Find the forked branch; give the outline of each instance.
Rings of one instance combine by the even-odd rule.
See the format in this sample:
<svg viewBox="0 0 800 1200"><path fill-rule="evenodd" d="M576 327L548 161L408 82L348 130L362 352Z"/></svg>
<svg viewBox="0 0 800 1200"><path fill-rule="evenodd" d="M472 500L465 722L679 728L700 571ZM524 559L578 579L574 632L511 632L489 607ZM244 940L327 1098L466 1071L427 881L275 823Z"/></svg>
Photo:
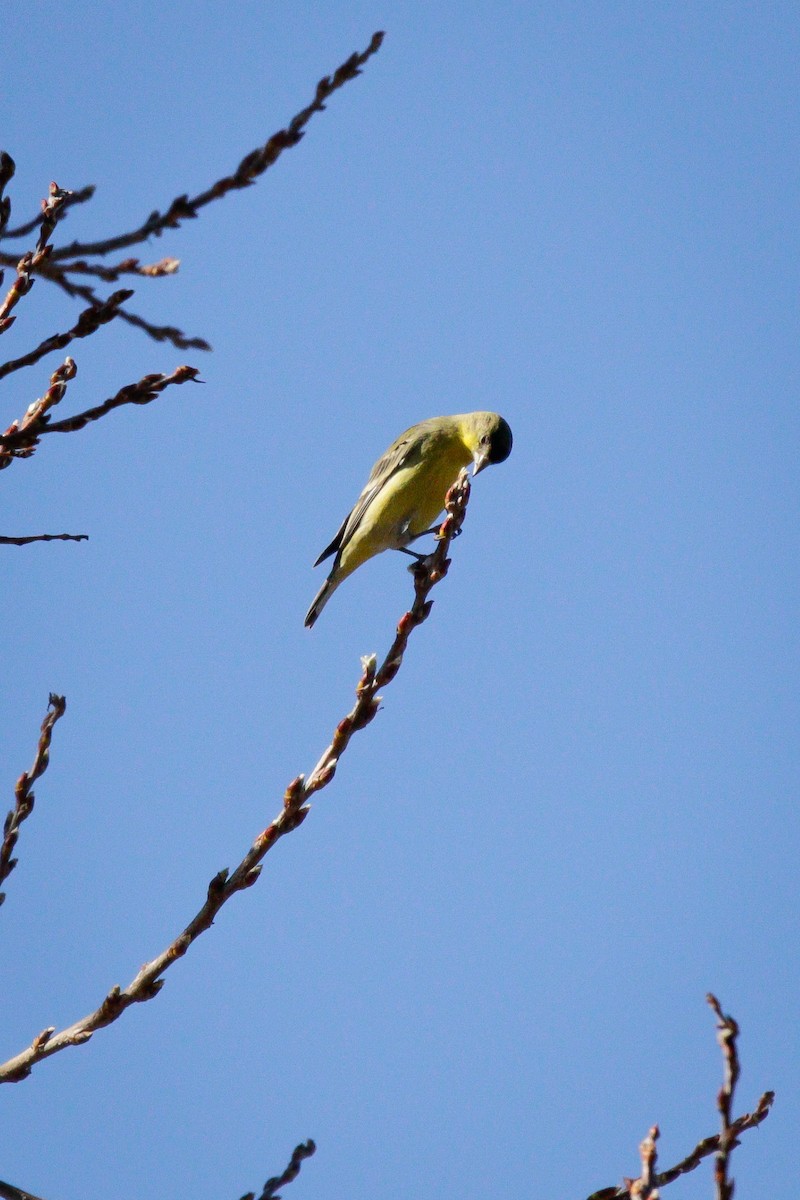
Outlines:
<svg viewBox="0 0 800 1200"><path fill-rule="evenodd" d="M292 119L287 127L273 134L263 146L246 155L233 174L219 179L206 190L191 198L184 194L175 198L163 214L156 210L136 229L126 234L89 243L75 241L56 250L51 259L59 262L81 255L102 255L143 242L153 236L159 236L165 229L178 227L183 220L196 218L199 210L232 190L248 187L264 172L275 163L283 151L298 144L311 117L325 108L325 103L335 91L359 75L363 66L380 48L384 35L380 30L374 34L365 52L352 54L332 75L323 77L318 84L314 99Z"/></svg>
<svg viewBox="0 0 800 1200"><path fill-rule="evenodd" d="M722 1117L722 1132L702 1139L685 1158L670 1168L660 1172L655 1172L656 1142L660 1132L655 1125L640 1146L642 1161L642 1173L638 1179L625 1179L620 1187L607 1187L593 1193L587 1200L655 1200L658 1190L697 1168L703 1160L712 1154L716 1155L714 1176L717 1200L730 1200L733 1194L733 1184L728 1178L728 1165L731 1152L739 1143L739 1137L745 1131L758 1127L766 1118L774 1101L774 1092L768 1091L761 1096L755 1109L735 1119L730 1118L735 1083L740 1072L736 1044L738 1027L732 1018L724 1015L716 998L709 994L707 999L718 1018L718 1040L723 1050L724 1064L724 1082L717 1099L717 1105Z"/></svg>
<svg viewBox="0 0 800 1200"><path fill-rule="evenodd" d="M185 365L178 367L170 375L152 374L122 388L116 395L89 409L58 421L51 421L50 412L64 397L67 383L75 377L78 369L73 359L67 357L62 365L51 376L50 385L44 396L30 405L22 419L14 422L0 437L0 470L9 466L14 459L30 457L38 445L41 437L47 434L74 432L99 419L115 409L128 404L144 405L150 403L168 386L197 380L198 369Z"/></svg>
<svg viewBox="0 0 800 1200"><path fill-rule="evenodd" d="M21 257L0 250L0 266L13 267L17 275L5 300L0 303L0 334L15 321L11 311L30 289L35 274L57 285L68 295L82 299L95 308L109 304L85 284L78 283L75 276L92 276L111 283L128 274L159 278L176 272L179 264L176 258L166 258L152 265L141 265L137 259L127 258L113 265L87 261L146 241L180 225L183 221L196 218L205 206L233 191L251 186L285 151L299 143L312 116L323 111L333 93L360 74L363 66L379 49L385 35L376 31L364 52L352 54L332 75L323 77L318 83L313 100L262 145L246 155L232 174L224 176L193 197L183 194L174 198L163 212L155 209L140 226L126 233L91 242L76 240L57 249L46 243L57 220L70 207L90 199L95 189L90 187L70 193L51 185L50 197L43 203L43 215L13 229L6 229L10 214L10 202L2 193L15 172L12 158L0 151L0 239L24 236L39 227L40 235L36 250ZM211 349L205 339L189 336L174 326L154 324L142 316L123 308L114 313L158 341L168 341L178 348ZM13 370L37 361L37 351L31 351L9 367Z"/></svg>
<svg viewBox="0 0 800 1200"><path fill-rule="evenodd" d="M96 190L94 185L89 185L81 189L69 192L65 198L61 216L62 222L68 209L91 200ZM36 215L25 223L12 229L4 229L0 223L0 236L5 239L13 239L27 236L41 225L41 215ZM0 152L0 157L10 158L4 152Z"/></svg>
<svg viewBox="0 0 800 1200"><path fill-rule="evenodd" d="M74 340L87 337L94 333L102 326L121 314L121 307L134 293L129 289L120 289L112 294L105 302L93 304L81 313L75 325L66 332L52 335L24 355L0 364L0 379L24 367L34 364L46 355L56 350L63 349Z"/></svg>
<svg viewBox="0 0 800 1200"><path fill-rule="evenodd" d="M39 235L35 249L26 253L16 264L16 278L5 298L0 304L0 335L10 327L16 318L10 315L11 311L30 290L34 282L33 276L39 266L51 255L53 248L48 240L54 229L70 193L58 187L57 183L51 182L48 197L42 203L42 215L39 221ZM0 168L0 179L7 181L13 175L14 164L9 155L4 155ZM8 209L3 207L2 213L7 213ZM7 205L7 199L3 203Z"/></svg>

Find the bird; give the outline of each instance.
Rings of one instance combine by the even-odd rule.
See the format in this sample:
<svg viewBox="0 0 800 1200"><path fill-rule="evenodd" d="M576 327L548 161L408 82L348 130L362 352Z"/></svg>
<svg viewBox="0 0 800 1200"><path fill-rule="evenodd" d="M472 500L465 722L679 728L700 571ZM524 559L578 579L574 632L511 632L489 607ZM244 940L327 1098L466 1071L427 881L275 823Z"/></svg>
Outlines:
<svg viewBox="0 0 800 1200"><path fill-rule="evenodd" d="M333 539L314 563L315 567L331 556L335 558L328 576L313 601L305 618L305 626L311 628L335 590L349 575L370 558L388 549L400 550L417 558L424 557L406 548L416 538L433 531L431 527L443 509L447 492L465 466L472 462L475 476L487 466L507 460L512 448L512 432L505 419L495 412L480 411L429 418L411 427L399 436L374 465L364 488Z"/></svg>

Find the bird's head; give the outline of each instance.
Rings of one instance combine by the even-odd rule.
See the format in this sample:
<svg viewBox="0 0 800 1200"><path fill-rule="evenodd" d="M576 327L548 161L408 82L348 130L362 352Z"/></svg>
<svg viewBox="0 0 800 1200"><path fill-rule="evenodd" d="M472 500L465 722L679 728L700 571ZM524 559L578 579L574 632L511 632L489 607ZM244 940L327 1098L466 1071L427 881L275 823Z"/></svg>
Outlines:
<svg viewBox="0 0 800 1200"><path fill-rule="evenodd" d="M473 476L475 476L487 466L501 462L508 458L511 452L513 441L512 433L509 425L499 414L486 412L474 414L474 430L475 442L473 448Z"/></svg>

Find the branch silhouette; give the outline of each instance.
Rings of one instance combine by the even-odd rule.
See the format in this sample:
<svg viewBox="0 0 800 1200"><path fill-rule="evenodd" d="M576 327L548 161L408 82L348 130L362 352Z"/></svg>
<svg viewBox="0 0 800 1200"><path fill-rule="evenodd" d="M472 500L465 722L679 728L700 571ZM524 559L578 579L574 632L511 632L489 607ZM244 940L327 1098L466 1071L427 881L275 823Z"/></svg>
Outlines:
<svg viewBox="0 0 800 1200"><path fill-rule="evenodd" d="M41 776L47 768L53 727L66 711L66 701L64 697L51 694L47 713L41 725L40 735L32 768L20 774L15 787L15 808L8 813L5 821L3 841L0 847L0 884L6 880L17 864L17 860L12 857L19 835L20 826L33 810L35 798L32 786ZM5 893L0 893L0 905L5 901Z"/></svg>
<svg viewBox="0 0 800 1200"><path fill-rule="evenodd" d="M313 100L292 118L288 125L271 135L265 144L246 154L232 174L222 177L193 197L183 194L174 198L163 212L155 209L137 229L94 241L77 240L57 248L44 245L56 222L70 207L91 199L95 188L87 187L78 192L61 191L53 183L49 200L43 202L44 216L4 233L10 211L8 199L2 199L3 190L14 174L14 161L3 151L0 160L0 239L20 237L40 227L40 247L20 260L8 252L0 251L0 266L16 267L17 277L0 310L0 334L15 320L10 311L31 288L34 274L49 280L73 298L81 298L95 308L110 304L87 285L74 282L70 275L94 276L105 281L116 281L124 273L156 278L176 273L180 261L169 257L149 266L141 266L137 259L126 259L113 266L85 260L94 256L99 257L161 236L167 229L177 229L184 221L197 218L202 208L233 191L252 186L261 174L273 166L284 151L299 144L313 115L325 110L327 100L344 85L357 77L368 60L379 50L385 34L376 31L364 52L354 53L329 76L325 76L318 82ZM138 314L117 307L116 316L142 330L156 341L168 341L178 348L211 349L205 338L189 337L175 326L153 324ZM38 359L28 354L18 361L21 367Z"/></svg>
<svg viewBox="0 0 800 1200"><path fill-rule="evenodd" d="M13 177L15 172L15 162L8 153L0 150L0 239L4 236L16 236L13 234L4 232L10 217L11 207L10 199L3 194L7 185ZM41 221L41 217L36 217L30 229L36 228Z"/></svg>
<svg viewBox="0 0 800 1200"><path fill-rule="evenodd" d="M102 326L121 314L121 307L134 293L129 289L122 289L115 292L104 302L95 304L81 313L75 325L69 330L63 333L51 335L32 350L16 359L0 364L0 379L24 367L32 365L48 354L56 350L64 348L74 340L87 337L94 333Z"/></svg>
<svg viewBox="0 0 800 1200"><path fill-rule="evenodd" d="M293 1152L289 1163L280 1176L276 1176L269 1178L256 1199L255 1193L248 1193L240 1200L282 1200L276 1189L290 1183L298 1176L303 1162L315 1153L316 1147L312 1138L298 1145ZM0 1180L0 1200L41 1200L43 1198Z"/></svg>
<svg viewBox="0 0 800 1200"><path fill-rule="evenodd" d="M124 386L116 395L89 409L58 421L50 421L50 410L64 397L67 382L74 378L78 368L70 357L51 376L50 387L43 397L30 406L21 421L15 421L0 437L0 470L9 466L14 459L31 457L38 445L40 438L46 434L75 432L119 407L129 404L144 405L150 403L167 387L188 382L199 382L197 369L186 365L178 367L170 375L150 374L135 383Z"/></svg>
<svg viewBox="0 0 800 1200"><path fill-rule="evenodd" d="M96 189L94 185L89 185L81 189L69 192L65 198L61 216L61 221L65 219L68 209L91 200L95 193ZM0 222L0 236L4 239L12 239L27 236L41 224L41 215L36 215L27 222L13 229L4 229ZM4 157L12 163L11 176L14 172L13 160L4 152L0 152Z"/></svg>
<svg viewBox="0 0 800 1200"><path fill-rule="evenodd" d="M736 1143L736 1136L732 1130L731 1112L736 1085L740 1074L737 1045L739 1027L732 1017L723 1013L720 1003L714 995L709 992L707 1001L717 1017L717 1039L723 1053L724 1067L724 1080L717 1098L717 1106L720 1113L722 1126L715 1158L715 1180L717 1200L732 1200L734 1188L733 1182L728 1176L729 1158Z"/></svg>
<svg viewBox="0 0 800 1200"><path fill-rule="evenodd" d="M736 1046L738 1027L733 1019L724 1015L716 998L709 993L707 1001L718 1017L718 1040L723 1052L725 1075L723 1085L717 1097L717 1105L722 1117L722 1132L702 1139L685 1158L665 1171L655 1172L656 1144L659 1134L659 1126L653 1126L640 1146L642 1173L637 1180L625 1179L622 1185L607 1187L593 1193L587 1200L645 1200L656 1195L658 1190L697 1168L703 1160L713 1154L717 1155L714 1174L717 1200L731 1200L734 1186L726 1174L731 1151L739 1144L739 1136L746 1131L757 1127L767 1118L775 1098L774 1092L768 1091L761 1096L755 1109L731 1121L730 1114L735 1084L739 1074L739 1064Z"/></svg>
<svg viewBox="0 0 800 1200"><path fill-rule="evenodd" d="M0 1180L0 1197L3 1200L42 1200L42 1198L35 1195L8 1183Z"/></svg>
<svg viewBox="0 0 800 1200"><path fill-rule="evenodd" d="M281 812L258 836L233 872L223 869L210 881L205 902L183 930L160 955L144 965L125 989L113 986L98 1008L59 1033L50 1026L36 1036L30 1046L0 1066L0 1083L19 1082L28 1076L35 1064L68 1047L86 1043L96 1031L113 1023L133 1004L153 999L162 988L164 972L188 951L193 942L212 925L215 917L226 902L255 883L261 873L261 861L281 838L299 827L309 814L308 799L332 781L340 759L354 734L368 725L378 712L382 697L377 693L393 679L400 668L411 632L429 617L433 603L428 597L433 587L446 575L451 562L447 556L452 541L461 532L470 492L468 475L464 470L446 496L446 516L438 532L435 550L412 568L415 595L413 603L398 623L395 639L379 667L375 654L363 658L354 707L337 725L332 740L307 778L300 774L287 786Z"/></svg>
<svg viewBox="0 0 800 1200"><path fill-rule="evenodd" d="M361 73L361 68L380 48L384 35L377 31L364 52L354 53L332 73L318 81L313 100L263 145L245 156L233 174L223 177L195 197L177 196L163 213L154 211L140 227L127 233L93 242L76 241L55 250L50 240L56 226L70 208L90 200L96 190L91 185L73 193L52 183L38 217L9 230L11 202L5 192L16 171L11 155L0 150L0 240L21 237L39 230L35 248L20 257L0 250L0 266L14 267L15 278L0 306L0 335L17 320L13 310L31 289L37 276L50 281L71 298L83 299L88 305L69 330L51 335L25 353L0 364L0 380L79 340L90 336L116 317L143 331L156 342L167 342L180 349L211 350L205 338L187 336L178 326L154 323L122 306L135 294L126 287L102 298L88 282L78 282L75 277L94 277L106 283L117 282L124 274L159 279L176 273L180 260L169 256L149 265L129 256L113 264L87 261L87 255L101 258L117 249L143 242L198 216L202 208L233 190L251 186L288 148L298 145L313 114L323 111L330 96ZM75 431L124 404L146 404L167 386L197 379L198 369L182 365L169 375L151 374L125 387L102 404L62 421L51 421L47 411L59 403L77 370L74 360L69 357L52 375L48 392L29 407L21 419L13 422L0 437L0 470L8 467L14 459L31 457L44 433ZM0 535L0 545L26 545L33 542L86 540L87 534Z"/></svg>
<svg viewBox="0 0 800 1200"><path fill-rule="evenodd" d="M6 332L17 318L10 315L11 311L32 288L34 281L33 275L45 260L51 255L53 248L48 239L53 232L70 192L60 189L54 181L50 186L48 197L42 203L42 215L39 222L39 235L35 249L26 253L16 264L16 278L0 307L0 334ZM13 176L15 167L12 159L4 153L3 164L3 177L9 179ZM5 261L13 265L13 258ZM3 202L7 207L8 203L7 197ZM11 208L5 207L4 211L9 212Z"/></svg>
<svg viewBox="0 0 800 1200"><path fill-rule="evenodd" d="M231 191L251 186L257 178L276 162L284 150L297 145L304 135L305 127L313 115L325 110L325 102L337 90L361 74L361 68L380 48L385 34L379 31L374 34L366 51L352 54L331 76L325 76L318 83L315 96L311 103L292 118L287 127L274 133L263 146L247 154L242 160L234 173L218 180L205 190L192 198L184 194L175 198L163 214L155 210L137 229L125 234L88 243L75 241L54 252L52 259L58 262L81 255L103 255L147 240L152 236L160 236L167 228L177 228L183 220L196 218L200 209Z"/></svg>
<svg viewBox="0 0 800 1200"><path fill-rule="evenodd" d="M286 1185L294 1180L300 1172L302 1162L313 1155L316 1149L316 1145L312 1139L308 1139L305 1143L301 1143L296 1147L286 1168L281 1175L268 1179L257 1198L254 1193L248 1193L240 1200L282 1200L276 1189Z"/></svg>
<svg viewBox="0 0 800 1200"><path fill-rule="evenodd" d="M75 541L75 542L88 540L88 535L84 534L72 534L63 533L59 534L45 534L16 536L0 535L0 545L27 545L36 542L65 541Z"/></svg>
<svg viewBox="0 0 800 1200"><path fill-rule="evenodd" d="M120 308L116 314L124 322L143 330L156 342L168 341L178 349L199 349L210 352L211 347L205 338L189 336L175 326L153 324L143 317L125 308ZM108 302L99 297L93 288L86 284L79 284L67 278L66 269L60 270L45 262L39 270L40 276L57 285L70 297L83 299L96 308L102 307ZM177 272L179 267L179 259L166 259L161 262L173 264L171 269L157 270L158 264L154 264L152 269L142 268L139 274L152 278L162 278ZM95 273L102 278L106 272L102 264L89 264L82 262L79 274ZM116 273L110 268L112 276Z"/></svg>

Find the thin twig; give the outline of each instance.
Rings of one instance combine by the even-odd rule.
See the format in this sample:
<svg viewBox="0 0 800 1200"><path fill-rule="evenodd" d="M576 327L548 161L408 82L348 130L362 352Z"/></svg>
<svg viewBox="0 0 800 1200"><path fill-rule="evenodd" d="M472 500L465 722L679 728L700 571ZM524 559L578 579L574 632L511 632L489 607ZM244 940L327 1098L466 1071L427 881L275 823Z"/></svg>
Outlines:
<svg viewBox="0 0 800 1200"><path fill-rule="evenodd" d="M664 1186L680 1176L696 1168L703 1159L716 1151L720 1142L720 1135L713 1135L701 1141L687 1157L668 1170L659 1174L657 1181L660 1186ZM731 1133L734 1143L740 1134L750 1129L758 1127L767 1116L774 1101L775 1093L769 1090L761 1096L755 1110L736 1119L730 1126Z"/></svg>
<svg viewBox="0 0 800 1200"><path fill-rule="evenodd" d="M123 309L120 313L122 320L134 327L141 329L157 342L168 342L178 349L195 349L203 351L209 351L213 348L206 339L196 336L188 336L178 327L167 325L156 325L140 315Z"/></svg>
<svg viewBox="0 0 800 1200"><path fill-rule="evenodd" d="M269 1178L256 1199L255 1193L247 1193L240 1200L282 1200L277 1189L291 1183L299 1174L302 1162L313 1155L317 1149L313 1139L309 1139L304 1143L299 1144L293 1152L289 1163L281 1175Z"/></svg>
<svg viewBox="0 0 800 1200"><path fill-rule="evenodd" d="M17 359L8 361L0 365L0 379L24 367L32 365L48 354L65 347L75 340L87 337L96 332L101 326L122 315L120 307L135 293L129 289L122 289L113 293L106 301L88 308L81 313L75 325L68 331L50 336L37 347Z"/></svg>
<svg viewBox="0 0 800 1200"><path fill-rule="evenodd" d="M81 189L69 192L65 199L61 216L62 221L66 214L68 209L83 203L91 199L96 190L94 185L89 185ZM3 231L2 222L0 222L0 236L4 239L11 239L26 236L37 228L41 221L41 216L37 215L29 221L15 228Z"/></svg>
<svg viewBox="0 0 800 1200"><path fill-rule="evenodd" d="M197 349L208 351L212 348L205 339L198 337L189 337L181 330L173 326L158 326L127 309L121 309L118 314L123 321L135 327L140 328L156 341L170 341L177 349ZM67 278L68 264L56 267L46 261L39 274L62 289L70 297L84 299L93 306L99 307L106 303L90 286L79 284Z"/></svg>
<svg viewBox="0 0 800 1200"><path fill-rule="evenodd" d="M658 1190L655 1181L655 1164L657 1160L657 1140L659 1136L659 1126L653 1125L640 1145L640 1155L642 1166L642 1172L638 1179L625 1181L631 1200L658 1200Z"/></svg>
<svg viewBox="0 0 800 1200"><path fill-rule="evenodd" d="M27 411L34 414L29 420L28 413L21 423L15 422L0 438L0 470L13 458L30 456L34 451L41 437L46 434L72 432L81 429L115 409L127 404L143 405L149 403L168 386L182 384L188 381L197 381L198 369L184 365L177 368L170 375L154 374L147 375L137 382L124 387L115 395L97 406L56 422L51 422L47 408L57 401L52 401L40 410L36 405L44 405L48 395ZM65 363L51 378L51 390L56 377L67 369L67 364L74 362L68 358ZM74 371L62 379L61 383L74 375Z"/></svg>
<svg viewBox="0 0 800 1200"><path fill-rule="evenodd" d="M97 406L59 421L50 423L40 430L41 434L73 432L83 428L88 424L104 416L110 411L127 404L145 405L151 402L166 388L171 385L179 385L189 381L198 382L199 369L186 365L178 366L170 375L157 374L153 373L145 376L137 382L124 387L115 395Z"/></svg>
<svg viewBox="0 0 800 1200"><path fill-rule="evenodd" d="M0 470L7 468L15 457L28 457L34 452L37 432L49 419L48 412L63 399L69 381L73 379L77 372L77 365L69 355L62 365L55 370L50 378L50 384L45 394L30 405L21 420L13 422L0 437ZM25 435L31 435L34 439L29 445L25 444ZM13 438L23 442L15 448Z"/></svg>
<svg viewBox="0 0 800 1200"><path fill-rule="evenodd" d="M48 711L42 723L37 749L33 764L30 770L20 775L15 786L15 808L8 813L5 821L3 841L0 850L0 884L8 877L17 864L17 860L11 857L18 839L21 823L32 813L35 797L31 787L47 768L53 727L65 712L66 702L65 697L50 694ZM5 894L0 892L0 905L5 900Z"/></svg>
<svg viewBox="0 0 800 1200"><path fill-rule="evenodd" d="M7 152L0 150L0 238L9 235L4 232L10 216L11 208L10 198L3 195L6 186L14 176L15 170L15 162ZM0 283L3 278L0 274Z"/></svg>
<svg viewBox="0 0 800 1200"><path fill-rule="evenodd" d="M185 194L175 198L164 213L154 210L139 228L126 234L90 243L76 241L61 247L52 254L52 261L61 261L79 256L101 255L142 242L153 236L159 236L165 229L178 227L182 221L196 217L201 208L232 190L250 186L258 176L274 164L285 149L295 146L302 138L304 128L314 114L324 110L326 100L338 89L361 73L360 69L379 49L384 37L383 32L376 32L364 53L354 53L330 76L323 77L317 86L314 100L291 120L288 126L272 135L265 145L246 155L234 173L217 181L207 189L191 199Z"/></svg>
<svg viewBox="0 0 800 1200"><path fill-rule="evenodd" d="M728 1176L728 1169L730 1153L736 1144L731 1132L731 1112L734 1094L740 1071L737 1048L739 1026L732 1017L723 1013L719 1002L713 994L708 993L707 1001L717 1017L717 1039L723 1053L724 1069L723 1084L718 1094L717 1105L721 1118L721 1131L716 1155L714 1172L717 1200L732 1200L734 1185Z"/></svg>
<svg viewBox="0 0 800 1200"><path fill-rule="evenodd" d="M204 337L188 337L182 329L178 329L175 325L155 325L128 308L122 308L119 315L127 324L143 330L155 342L171 342L177 350L211 350ZM102 304L102 300L96 295L95 290L81 283L73 283L61 270L50 271L48 263L47 277L71 296L79 296L83 300L89 300L90 304Z"/></svg>
<svg viewBox="0 0 800 1200"><path fill-rule="evenodd" d="M16 265L16 278L0 307L0 333L5 332L13 323L16 318L9 315L21 298L29 292L34 282L33 274L51 254L53 248L49 240L62 213L66 202L71 193L58 187L55 182L51 182L47 198L42 201L42 215L39 221L40 230L36 246L33 252L27 252Z"/></svg>
<svg viewBox="0 0 800 1200"><path fill-rule="evenodd" d="M122 275L130 274L152 278L158 278L175 274L179 270L180 260L170 257L166 257L153 264L142 264L135 258L125 259L114 265L106 265L79 260L62 264L62 270L67 273L91 275L108 282L117 282Z"/></svg>
<svg viewBox="0 0 800 1200"><path fill-rule="evenodd" d="M0 1197L3 1200L40 1200L42 1199L24 1190L4 1182L0 1180Z"/></svg>
<svg viewBox="0 0 800 1200"><path fill-rule="evenodd" d="M22 536L14 536L0 535L0 544L15 545L25 545L37 542L64 541L72 541L76 542L88 540L88 534L82 534L78 535L63 533L61 534L46 534Z"/></svg>
<svg viewBox="0 0 800 1200"><path fill-rule="evenodd" d="M710 995L706 998L719 1018L718 1037L725 1060L725 1082L718 1098L718 1107L726 1106L722 1133L703 1138L684 1159L665 1171L651 1174L650 1187L659 1189L697 1168L703 1160L713 1154L719 1155L724 1149L726 1155L725 1178L727 1183L727 1158L743 1132L758 1127L768 1115L775 1098L774 1092L768 1091L761 1096L755 1109L733 1120L730 1116L733 1093L739 1069L735 1046L735 1038L738 1034L738 1027L732 1018L723 1015L717 999ZM605 1187L591 1194L588 1200L628 1200L635 1195L640 1200L643 1194L634 1190L644 1177L636 1181L626 1179L621 1187ZM719 1179L719 1163L715 1167L715 1179ZM732 1183L729 1184L728 1200L732 1195ZM719 1185L717 1181L717 1196L719 1197ZM724 1091L727 1099L721 1099ZM730 1030L733 1025L735 1034Z"/></svg>
<svg viewBox="0 0 800 1200"><path fill-rule="evenodd" d="M50 199L44 202L44 218L6 232L7 237L19 237L41 225L38 249L19 260L0 251L0 264L16 268L16 279L0 308L0 334L16 320L10 311L31 288L35 275L48 279L74 298L79 297L98 310L108 304L90 286L78 284L70 275L94 276L113 283L126 273L160 278L177 270L178 260L169 257L151 265L141 265L137 259L125 259L112 267L86 261L84 256L102 255L145 241L196 217L204 206L234 190L248 187L279 158L283 151L298 144L312 115L325 109L325 103L334 92L359 75L363 66L381 45L384 33L376 32L365 52L352 54L335 72L319 81L313 101L263 145L245 156L233 174L220 179L191 199L186 194L176 197L163 214L156 209L136 231L90 243L77 241L56 249L44 244L57 218L71 206L90 198L94 189L88 187L79 192L64 192L52 185ZM127 309L120 309L114 314L159 342L167 341L179 349L211 350L207 340L189 335L173 325L158 325ZM0 376L36 361L50 349L62 348L72 338L68 335L58 335L28 355L5 365ZM2 199L2 189L14 173L13 160L7 155L0 157L0 234L10 214L10 202Z"/></svg>
<svg viewBox="0 0 800 1200"><path fill-rule="evenodd" d="M212 925L221 908L235 894L252 886L261 874L260 863L281 837L299 827L310 812L307 802L311 795L332 781L338 762L354 733L371 722L379 710L381 699L377 692L397 675L411 631L426 620L433 606L428 594L447 572L451 561L446 557L451 543L461 530L471 487L464 471L446 496L447 515L439 531L437 549L413 568L415 596L411 609L401 617L394 642L379 669L374 654L364 659L362 675L356 689L356 702L351 712L338 723L332 741L307 779L301 774L288 785L280 814L259 834L233 873L224 868L210 881L205 902L186 927L160 955L144 965L125 989L114 986L97 1009L58 1033L53 1026L42 1030L29 1047L0 1066L0 1083L17 1082L27 1077L36 1063L66 1048L87 1042L97 1030L114 1022L133 1004L153 999L164 985L164 972L188 951L193 942Z"/></svg>
<svg viewBox="0 0 800 1200"><path fill-rule="evenodd" d="M715 1134L701 1140L687 1156L672 1167L656 1175L655 1182L657 1186L662 1188L681 1176L695 1170L704 1159L717 1151L720 1141L720 1134ZM755 1110L736 1119L730 1127L734 1139L747 1130L758 1127L768 1115L775 1098L774 1092L768 1091L762 1095ZM627 1187L612 1186L603 1188L593 1193L587 1200L624 1200L628 1195Z"/></svg>
<svg viewBox="0 0 800 1200"><path fill-rule="evenodd" d="M316 1145L311 1138L300 1144L294 1149L289 1163L281 1175L268 1179L257 1200L282 1200L277 1188L285 1186L295 1180L300 1172L303 1161L312 1156L316 1150ZM5 1182L0 1180L0 1200L41 1200L41 1198ZM256 1200L255 1194L251 1192L242 1197L241 1200Z"/></svg>

